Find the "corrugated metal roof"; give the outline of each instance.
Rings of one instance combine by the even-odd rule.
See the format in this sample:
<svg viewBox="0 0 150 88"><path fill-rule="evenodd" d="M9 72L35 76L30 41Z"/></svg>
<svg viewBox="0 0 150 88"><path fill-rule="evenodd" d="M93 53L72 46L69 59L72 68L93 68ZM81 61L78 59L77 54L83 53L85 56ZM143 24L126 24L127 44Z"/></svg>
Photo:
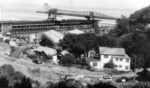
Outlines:
<svg viewBox="0 0 150 88"><path fill-rule="evenodd" d="M33 51L37 51L42 52L42 51L46 53L44 54L51 55L49 56L57 54L57 51L56 50L52 48L39 46L40 47L30 50Z"/></svg>
<svg viewBox="0 0 150 88"><path fill-rule="evenodd" d="M62 33L52 30L44 32L43 31L43 35L48 38L48 39L54 43L59 43L59 40L63 39L64 35Z"/></svg>

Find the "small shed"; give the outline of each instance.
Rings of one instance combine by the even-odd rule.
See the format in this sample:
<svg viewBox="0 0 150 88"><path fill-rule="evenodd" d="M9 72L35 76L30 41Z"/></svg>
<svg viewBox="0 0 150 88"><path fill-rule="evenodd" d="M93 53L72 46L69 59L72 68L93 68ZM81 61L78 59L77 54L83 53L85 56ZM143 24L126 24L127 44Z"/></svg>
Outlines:
<svg viewBox="0 0 150 88"><path fill-rule="evenodd" d="M57 51L55 49L47 47L40 46L32 50L33 51L37 52L46 53L41 55L44 55L51 56L52 57L52 61L57 64L58 64L57 53Z"/></svg>
<svg viewBox="0 0 150 88"><path fill-rule="evenodd" d="M92 71L93 70L99 70L101 62L100 64L100 60L92 58L87 58L86 60L88 63Z"/></svg>

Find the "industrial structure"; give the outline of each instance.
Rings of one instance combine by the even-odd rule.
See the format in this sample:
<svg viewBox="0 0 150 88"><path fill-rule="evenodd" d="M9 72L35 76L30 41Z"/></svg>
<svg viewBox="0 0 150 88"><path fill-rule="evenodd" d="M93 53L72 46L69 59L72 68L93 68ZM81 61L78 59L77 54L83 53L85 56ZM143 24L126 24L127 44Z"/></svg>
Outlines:
<svg viewBox="0 0 150 88"><path fill-rule="evenodd" d="M44 13L48 14L48 20L57 20L57 16L62 15L70 16L81 17L87 18L87 20L94 20L96 18L101 19L105 19L116 20L117 18L110 16L104 14L91 11L75 11L63 10L55 8L49 9L48 5L46 3L45 5L45 10L47 11L36 11L39 13Z"/></svg>
<svg viewBox="0 0 150 88"><path fill-rule="evenodd" d="M92 32L90 31L94 30L94 32L99 33L100 31L100 26L99 28L98 24L101 18L102 19L115 20L117 20L117 18L105 15L104 14L90 11L72 11L56 9L49 9L48 7L48 10L44 12L40 11L37 12L44 13L48 14L48 19L44 21L9 21L3 22L3 27L1 26L3 29L3 33L10 32L13 34L23 34L36 33L45 31L50 30L56 30L63 31L75 29L75 28L86 31L87 32ZM79 19L78 21L77 19L71 20L72 19L66 20L57 20L57 16L60 15L65 15L70 16L81 17L88 18L84 20ZM99 20L95 20L98 19L99 19Z"/></svg>

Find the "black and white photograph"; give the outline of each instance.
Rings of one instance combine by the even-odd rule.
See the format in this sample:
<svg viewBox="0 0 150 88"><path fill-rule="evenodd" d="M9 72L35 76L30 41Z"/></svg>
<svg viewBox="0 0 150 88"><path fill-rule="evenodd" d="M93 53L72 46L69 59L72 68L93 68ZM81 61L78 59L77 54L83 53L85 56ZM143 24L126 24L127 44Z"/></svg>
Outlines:
<svg viewBox="0 0 150 88"><path fill-rule="evenodd" d="M150 0L0 0L0 88L150 88Z"/></svg>

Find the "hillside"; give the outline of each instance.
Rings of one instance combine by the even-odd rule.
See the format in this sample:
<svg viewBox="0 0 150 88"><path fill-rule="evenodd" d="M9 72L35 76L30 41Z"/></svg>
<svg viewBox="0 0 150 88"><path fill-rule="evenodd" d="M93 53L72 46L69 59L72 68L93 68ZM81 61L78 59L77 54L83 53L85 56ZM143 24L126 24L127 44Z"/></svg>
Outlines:
<svg viewBox="0 0 150 88"><path fill-rule="evenodd" d="M1 59L0 60L0 66L1 66L5 64L9 64L13 66L15 70L22 72L22 73L28 77L32 78L33 80L37 80L41 83L44 84L48 81L52 81L55 82L59 81L60 76L69 75L83 75L96 78L102 77L105 73L103 72L94 72L82 69L75 68L73 67L64 67L57 65L53 65L49 63L41 64L35 64L30 60L26 58L22 59L18 59L14 58L4 55L0 55ZM114 77L118 77L122 75L113 75ZM123 73L122 77L124 75ZM128 75L127 73L126 75ZM131 73L130 75L132 75Z"/></svg>
<svg viewBox="0 0 150 88"><path fill-rule="evenodd" d="M88 77L95 78L104 77L102 76L106 74L103 71L99 72L94 72L83 69L81 69L73 67L65 67L58 65L54 65L50 63L36 64L32 62L33 61L26 57L23 57L19 59L15 58L11 56L5 55L6 53L10 52L9 49L10 51L10 46L8 44L4 43L0 43L1 52L0 55L1 59L0 57L0 66L4 65L5 64L9 64L13 66L16 71L20 71L21 72L28 77L34 79L32 80L37 80L42 84L44 84L49 81L58 82L60 77L62 77L66 75L83 75ZM114 75L112 76L114 77L118 77L127 75L128 76L133 76L133 73L128 73L130 74Z"/></svg>

